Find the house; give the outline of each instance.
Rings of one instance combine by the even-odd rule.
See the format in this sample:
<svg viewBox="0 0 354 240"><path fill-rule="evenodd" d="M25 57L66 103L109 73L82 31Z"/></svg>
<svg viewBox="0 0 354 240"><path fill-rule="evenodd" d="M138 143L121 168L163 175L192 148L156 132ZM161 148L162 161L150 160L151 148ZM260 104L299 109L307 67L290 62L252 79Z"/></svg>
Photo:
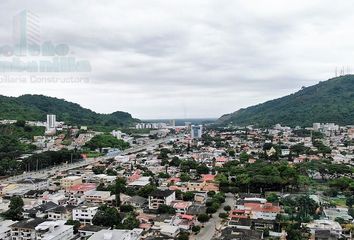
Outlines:
<svg viewBox="0 0 354 240"><path fill-rule="evenodd" d="M88 224L92 225L92 221L94 217L98 210L98 207L96 206L88 206L86 205L78 207L72 210L72 219L75 220L80 221L80 223L84 225Z"/></svg>
<svg viewBox="0 0 354 240"><path fill-rule="evenodd" d="M136 195L137 196L133 196L124 201L124 204L131 205L136 208L140 209L145 207L146 205L147 207L148 200L146 198Z"/></svg>
<svg viewBox="0 0 354 240"><path fill-rule="evenodd" d="M194 195L194 201L197 203L201 204L205 204L208 197L207 194L207 192L196 192Z"/></svg>
<svg viewBox="0 0 354 240"><path fill-rule="evenodd" d="M160 205L171 205L172 202L175 201L175 192L170 190L159 190L159 189L150 194L148 201L149 199L149 209L153 209L156 210L158 209Z"/></svg>
<svg viewBox="0 0 354 240"><path fill-rule="evenodd" d="M65 220L69 219L71 215L71 211L66 207L62 206L56 206L58 207L48 210L48 219L51 220Z"/></svg>
<svg viewBox="0 0 354 240"><path fill-rule="evenodd" d="M139 177L138 179L128 184L128 187L141 188L145 186L150 184L150 177Z"/></svg>
<svg viewBox="0 0 354 240"><path fill-rule="evenodd" d="M155 229L159 230L160 234L167 236L171 238L175 238L180 232L180 230L178 226L174 226L169 224L170 223L157 223L159 224L155 224L154 227Z"/></svg>
<svg viewBox="0 0 354 240"><path fill-rule="evenodd" d="M61 205L61 202L65 202L66 205L66 203L65 199L66 199L64 191L61 191L51 194L47 192L43 193L43 196L39 199L41 203L53 202L59 205Z"/></svg>
<svg viewBox="0 0 354 240"><path fill-rule="evenodd" d="M269 220L275 220L278 213L279 215L281 208L278 206L271 203L268 203L266 199L262 198L252 197L250 198L239 199L236 204L236 208L231 212L230 217L232 220L240 218L262 219Z"/></svg>
<svg viewBox="0 0 354 240"><path fill-rule="evenodd" d="M251 213L251 218L254 219L258 219L275 220L277 215L278 214L279 214L281 209L280 208L279 206L275 206L271 203L266 203L262 204L256 203L244 203L245 209L250 209Z"/></svg>
<svg viewBox="0 0 354 240"><path fill-rule="evenodd" d="M115 176L111 176L104 174L98 174L96 175L92 175L92 176L89 181L89 182L98 183L102 183L106 185L107 184L111 184L115 182L113 181L115 181L117 177Z"/></svg>
<svg viewBox="0 0 354 240"><path fill-rule="evenodd" d="M71 225L65 225L66 221L60 220L56 221L46 221L42 223L41 223L35 227L36 235L36 239L39 240L70 240L74 237L73 232L73 226Z"/></svg>
<svg viewBox="0 0 354 240"><path fill-rule="evenodd" d="M329 231L330 235L333 235L337 237L338 238L341 236L342 232L342 228L340 224L338 222L330 220L314 220L313 222L306 224L305 224L307 228L309 228L312 235L316 235L316 232L323 230L325 230Z"/></svg>
<svg viewBox="0 0 354 240"><path fill-rule="evenodd" d="M340 239L338 235L333 233L329 230L316 230L314 234L313 235L315 240L336 240Z"/></svg>
<svg viewBox="0 0 354 240"><path fill-rule="evenodd" d="M175 201L171 203L171 205L176 211L176 213L186 214L189 208L192 204L192 202L184 201Z"/></svg>
<svg viewBox="0 0 354 240"><path fill-rule="evenodd" d="M58 205L52 202L47 202L36 207L26 210L23 212L23 216L25 219L32 218L44 218L48 216L48 211L57 207L58 207Z"/></svg>
<svg viewBox="0 0 354 240"><path fill-rule="evenodd" d="M36 232L35 227L36 227L47 220L41 218L37 218L35 219L27 219L16 223L12 225L10 225L11 231L11 239L14 240L29 240L36 239Z"/></svg>
<svg viewBox="0 0 354 240"><path fill-rule="evenodd" d="M85 197L85 199L88 203L92 203L103 204L105 200L109 198L111 194L110 191L100 191L92 190L84 193Z"/></svg>
<svg viewBox="0 0 354 240"><path fill-rule="evenodd" d="M328 208L323 210L323 213L327 219L335 221L334 220L337 218L341 218L347 221L352 221L353 219L353 217L348 214L348 209L346 208L342 208L336 207L338 208Z"/></svg>
<svg viewBox="0 0 354 240"><path fill-rule="evenodd" d="M63 178L60 180L60 184L62 188L66 189L76 185L82 184L82 177L78 176L70 176Z"/></svg>
<svg viewBox="0 0 354 240"><path fill-rule="evenodd" d="M35 179L29 178L21 181L19 181L16 183L20 185L18 186L22 186L29 187L26 189L35 190L44 190L48 189L49 185L49 180L47 179Z"/></svg>
<svg viewBox="0 0 354 240"><path fill-rule="evenodd" d="M177 214L177 215L173 217L171 221L171 225L176 226L177 226L182 230L188 231L189 230L194 226L196 219L196 217L191 215L183 214Z"/></svg>
<svg viewBox="0 0 354 240"><path fill-rule="evenodd" d="M82 196L87 194L89 192L96 189L96 184L88 183L84 183L82 184L74 185L68 188L67 188L66 192L69 193L70 196L74 196L74 195L78 196Z"/></svg>
<svg viewBox="0 0 354 240"><path fill-rule="evenodd" d="M14 224L15 223L17 222L10 220L4 220L6 221L1 221L0 224L0 239L3 240L11 240L11 230L10 226Z"/></svg>
<svg viewBox="0 0 354 240"><path fill-rule="evenodd" d="M143 230L141 229L125 230L121 230L115 229L113 230L102 230L95 233L90 237L87 239L92 240L114 240L118 239L131 240L139 240L141 237Z"/></svg>
<svg viewBox="0 0 354 240"><path fill-rule="evenodd" d="M207 178L205 179L207 180L203 179L196 181L192 181L188 182L186 187L185 191L189 191L204 192L213 191L218 192L219 190L219 185L211 180L208 180L211 178Z"/></svg>
<svg viewBox="0 0 354 240"><path fill-rule="evenodd" d="M228 227L224 229L223 229L219 238L221 240L258 240L263 239L263 232L258 230L242 229L237 228L233 227Z"/></svg>
<svg viewBox="0 0 354 240"><path fill-rule="evenodd" d="M208 208L204 205L196 204L192 204L188 209L187 213L188 215L192 215L197 216L202 213L206 213L206 208Z"/></svg>
<svg viewBox="0 0 354 240"><path fill-rule="evenodd" d="M80 239L87 239L94 234L102 230L106 230L108 229L107 227L103 227L94 225L91 225L87 224L78 230L80 237Z"/></svg>

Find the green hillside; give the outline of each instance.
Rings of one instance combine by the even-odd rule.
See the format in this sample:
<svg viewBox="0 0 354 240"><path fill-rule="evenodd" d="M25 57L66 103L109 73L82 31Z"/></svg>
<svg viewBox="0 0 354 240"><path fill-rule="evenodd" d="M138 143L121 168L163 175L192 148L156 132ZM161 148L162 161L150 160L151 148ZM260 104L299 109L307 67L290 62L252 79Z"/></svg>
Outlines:
<svg viewBox="0 0 354 240"><path fill-rule="evenodd" d="M78 104L66 101L62 99L54 98L41 95L24 95L19 97L12 97L0 96L0 119L27 120L31 120L46 121L46 114L53 114L57 115L57 121L63 121L68 124L79 125L86 125L98 128L113 127L125 127L139 121L138 119L134 119L129 113L119 111L109 114L100 114L82 107Z"/></svg>
<svg viewBox="0 0 354 240"><path fill-rule="evenodd" d="M253 125L267 127L278 123L289 126L311 126L315 122L332 122L343 125L354 124L354 75L347 75L328 80L320 83L313 86L307 87L293 94L257 105L239 110L233 113L225 115L218 119L218 123L223 125L233 123L231 124L240 126Z"/></svg>

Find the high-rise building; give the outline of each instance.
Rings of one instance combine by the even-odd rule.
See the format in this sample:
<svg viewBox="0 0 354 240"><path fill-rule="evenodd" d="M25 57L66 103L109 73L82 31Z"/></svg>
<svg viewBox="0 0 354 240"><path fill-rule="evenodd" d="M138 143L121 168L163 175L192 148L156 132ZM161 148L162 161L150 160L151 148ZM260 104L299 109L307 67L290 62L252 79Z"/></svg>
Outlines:
<svg viewBox="0 0 354 240"><path fill-rule="evenodd" d="M34 49L38 49L41 43L40 38L40 22L38 16L32 12L27 10L24 10L19 13L13 17L13 39L17 54L26 55L30 51Z"/></svg>
<svg viewBox="0 0 354 240"><path fill-rule="evenodd" d="M56 128L56 115L50 114L48 115L47 116L46 130L48 131L53 130Z"/></svg>
<svg viewBox="0 0 354 240"><path fill-rule="evenodd" d="M195 139L203 137L202 136L203 130L203 126L201 125L192 125L191 128L191 138Z"/></svg>
<svg viewBox="0 0 354 240"><path fill-rule="evenodd" d="M314 131L316 131L320 130L321 126L321 124L319 123L313 123L313 127Z"/></svg>

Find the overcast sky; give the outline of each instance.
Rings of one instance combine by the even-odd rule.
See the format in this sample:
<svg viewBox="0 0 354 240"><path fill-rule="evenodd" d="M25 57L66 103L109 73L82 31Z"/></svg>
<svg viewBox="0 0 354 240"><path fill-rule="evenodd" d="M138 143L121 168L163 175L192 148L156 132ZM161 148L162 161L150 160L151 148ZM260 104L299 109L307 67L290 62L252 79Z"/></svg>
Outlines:
<svg viewBox="0 0 354 240"><path fill-rule="evenodd" d="M223 114L297 91L303 86L309 86L334 76L334 68L353 64L354 38L354 1L312 0L295 1L209 0L115 0L84 1L62 0L0 0L0 46L13 43L12 36L12 26L13 16L25 9L30 10L40 16L41 34L41 41L51 41L57 44L64 43L70 46L70 54L78 59L88 60L93 70L88 74L89 82L76 84L70 83L6 83L4 76L10 75L0 73L0 95L17 96L24 94L42 94L66 99L98 112L107 113L119 110L130 112L134 117L145 119L152 118L218 117ZM25 76L29 76L28 72L19 74ZM9 59L0 56L0 60Z"/></svg>

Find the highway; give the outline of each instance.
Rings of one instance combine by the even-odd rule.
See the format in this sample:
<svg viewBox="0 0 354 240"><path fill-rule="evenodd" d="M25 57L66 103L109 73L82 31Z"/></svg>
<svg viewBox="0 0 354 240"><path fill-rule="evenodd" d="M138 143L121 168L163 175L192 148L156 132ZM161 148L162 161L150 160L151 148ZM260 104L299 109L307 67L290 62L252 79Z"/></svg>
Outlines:
<svg viewBox="0 0 354 240"><path fill-rule="evenodd" d="M0 180L0 184L8 183L12 183L24 180L30 178L34 179L35 178L48 178L48 176L53 175L59 171L65 171L86 166L98 161L108 159L113 157L102 156L104 157L92 158L88 158L84 160L74 163L66 163L46 169L42 169L38 171L25 172L22 174L9 177L5 179ZM125 150L119 153L119 155L125 155L141 151L147 148L155 146L159 144L168 142L172 137L168 137L162 139L152 140L147 143L143 145L139 145ZM182 137L182 135L178 135L173 138L178 138Z"/></svg>

